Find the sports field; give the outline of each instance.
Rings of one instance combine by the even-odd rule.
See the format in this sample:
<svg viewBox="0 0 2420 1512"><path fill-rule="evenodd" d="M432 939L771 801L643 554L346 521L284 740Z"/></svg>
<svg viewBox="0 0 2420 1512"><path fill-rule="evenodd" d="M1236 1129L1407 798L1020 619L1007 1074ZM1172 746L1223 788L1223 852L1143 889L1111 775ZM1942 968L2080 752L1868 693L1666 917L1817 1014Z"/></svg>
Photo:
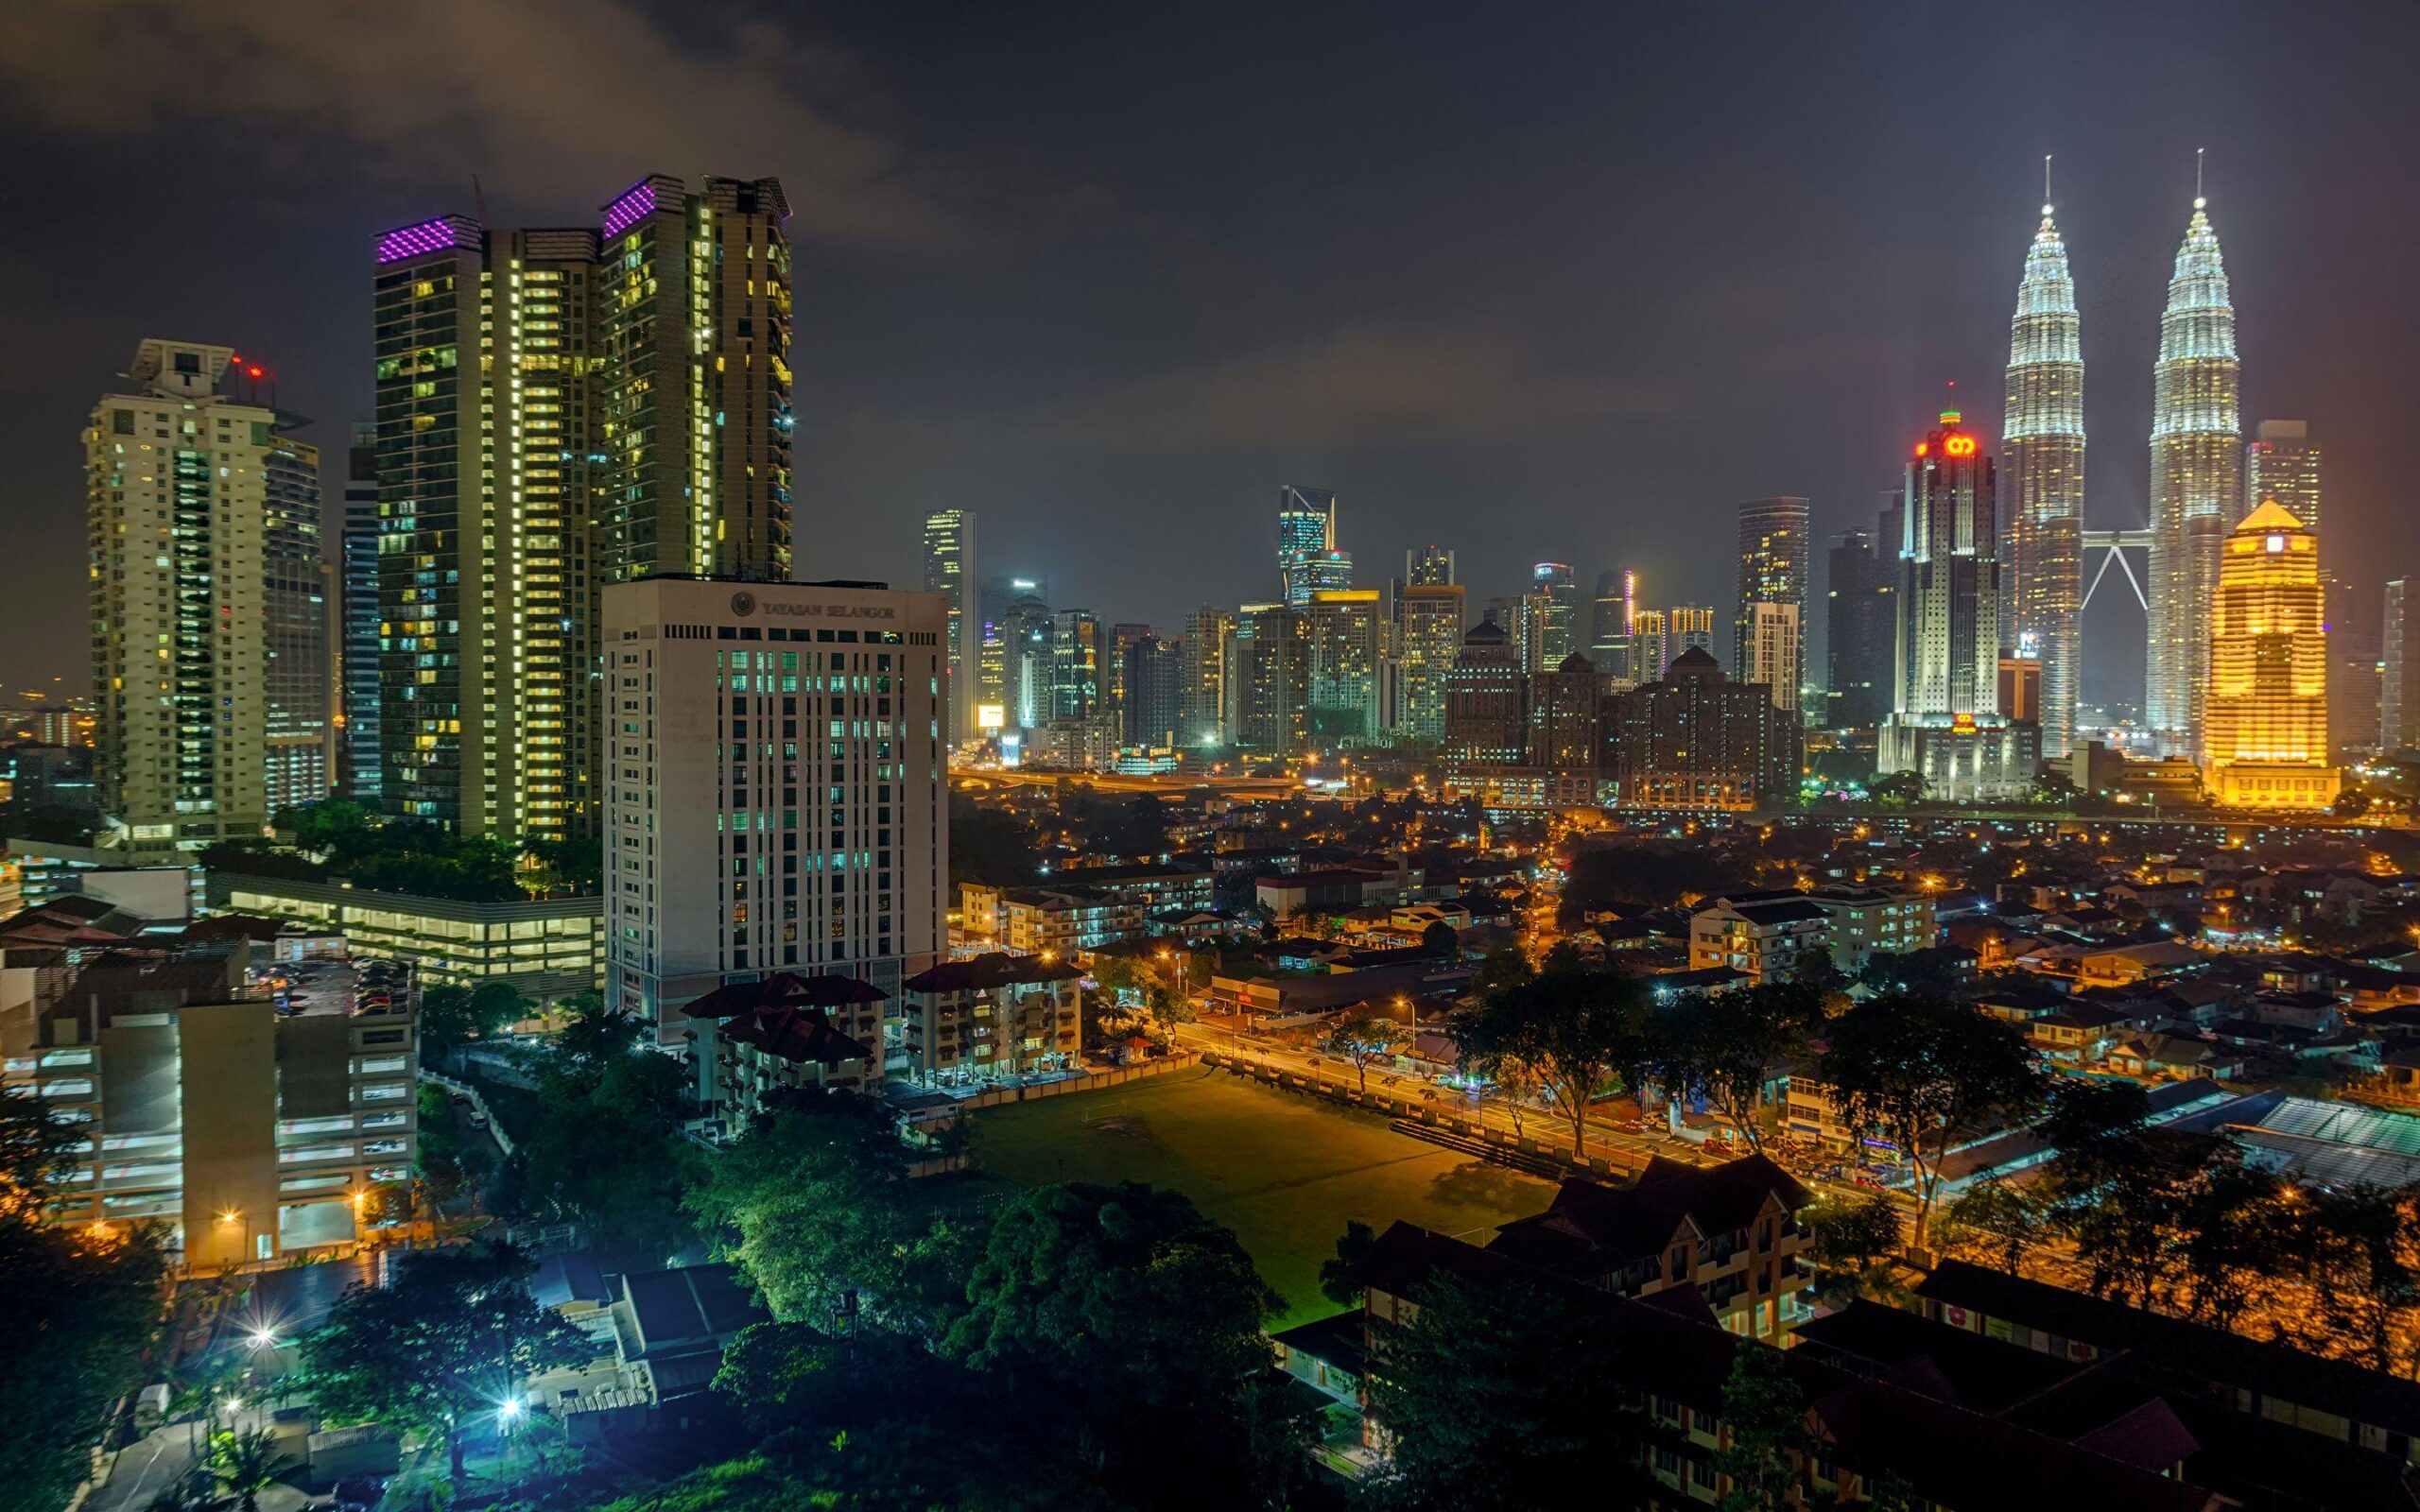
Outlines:
<svg viewBox="0 0 2420 1512"><path fill-rule="evenodd" d="M1216 1071L1189 1069L1112 1089L985 1109L975 1120L975 1157L982 1171L1022 1184L1130 1179L1184 1192L1207 1217L1235 1230L1265 1279L1285 1299L1283 1328L1336 1310L1318 1291L1317 1274L1349 1219L1360 1219L1381 1231L1397 1218L1483 1243L1498 1223L1543 1210L1554 1192L1549 1183L1393 1132L1383 1119L1318 1099L1281 1092Z"/></svg>

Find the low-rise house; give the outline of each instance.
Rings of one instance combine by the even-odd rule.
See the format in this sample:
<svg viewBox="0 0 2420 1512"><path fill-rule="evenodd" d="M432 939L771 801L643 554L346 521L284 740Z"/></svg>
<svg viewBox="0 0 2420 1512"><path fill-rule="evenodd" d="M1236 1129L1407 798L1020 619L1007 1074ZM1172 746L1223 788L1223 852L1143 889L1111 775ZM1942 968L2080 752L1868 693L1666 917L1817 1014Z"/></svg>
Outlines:
<svg viewBox="0 0 2420 1512"><path fill-rule="evenodd" d="M1934 900L1921 891L1858 886L1821 886L1804 897L1822 910L1827 918L1832 968L1845 975L1856 975L1876 954L1897 954L1928 948L1939 942Z"/></svg>
<svg viewBox="0 0 2420 1512"><path fill-rule="evenodd" d="M584 1366L535 1375L522 1383L520 1400L557 1415L573 1441L596 1445L635 1431L703 1431L727 1418L728 1405L710 1389L730 1341L749 1326L769 1320L761 1301L730 1263L603 1277L590 1256L579 1253L540 1273L533 1292L595 1340L599 1353Z"/></svg>
<svg viewBox="0 0 2420 1512"><path fill-rule="evenodd" d="M2108 1071L2138 1080L2150 1081L2204 1077L2219 1081L2232 1081L2243 1074L2246 1062L2242 1051L2209 1040L2157 1033L2126 1036L2108 1050L2103 1062Z"/></svg>
<svg viewBox="0 0 2420 1512"><path fill-rule="evenodd" d="M997 953L937 964L903 983L902 1040L910 1071L928 1086L1067 1069L1080 1064L1083 1051L1080 1005L1081 971L1069 962Z"/></svg>
<svg viewBox="0 0 2420 1512"><path fill-rule="evenodd" d="M779 1089L866 1091L879 1086L883 1075L887 995L860 978L835 974L805 976L783 971L753 982L731 982L687 1004L699 1095L732 1128L756 1109L767 1092Z"/></svg>
<svg viewBox="0 0 2420 1512"><path fill-rule="evenodd" d="M1785 900L1738 902L1727 898L1715 901L1691 916L1689 964L1694 970L1728 966L1759 982L1790 980L1809 958L1827 959L1831 956L1830 918L1824 908L1795 895Z"/></svg>
<svg viewBox="0 0 2420 1512"><path fill-rule="evenodd" d="M1811 1200L1806 1189L1772 1160L1753 1154L1707 1169L1655 1156L1630 1186L1617 1188L1567 1177L1546 1212L1504 1225L1488 1248L1599 1290L1640 1298L1675 1287L1694 1287L1730 1332L1776 1339L1808 1314L1802 1297L1810 1275L1800 1257L1808 1240L1795 1214Z"/></svg>
<svg viewBox="0 0 2420 1512"><path fill-rule="evenodd" d="M1258 876L1254 882L1255 898L1281 924L1304 913L1338 914L1374 903L1393 907L1417 886L1416 881L1408 882L1402 872L1340 868L1287 874Z"/></svg>

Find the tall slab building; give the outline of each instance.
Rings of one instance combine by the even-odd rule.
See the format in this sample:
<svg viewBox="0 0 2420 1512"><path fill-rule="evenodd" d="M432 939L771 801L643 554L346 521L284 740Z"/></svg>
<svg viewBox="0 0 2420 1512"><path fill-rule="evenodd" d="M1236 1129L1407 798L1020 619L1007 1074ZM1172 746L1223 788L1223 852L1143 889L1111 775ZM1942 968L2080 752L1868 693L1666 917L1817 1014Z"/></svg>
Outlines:
<svg viewBox="0 0 2420 1512"><path fill-rule="evenodd" d="M487 835L556 837L596 832L599 801L598 596L602 584L666 572L784 581L790 572L789 264L778 182L707 178L697 191L656 174L605 204L597 227L502 230L451 215L387 232L376 243L374 336L380 531L380 800L385 812Z"/></svg>
<svg viewBox="0 0 2420 1512"><path fill-rule="evenodd" d="M2082 545L2085 452L2080 321L2065 245L2047 203L2024 266L2012 327L2000 478L2005 496L2001 558L2007 587L2006 649L2041 662L2041 741L2045 758L2063 757L2073 743L2082 650Z"/></svg>
<svg viewBox="0 0 2420 1512"><path fill-rule="evenodd" d="M1288 607L1301 610L1317 591L1351 588L1352 558L1338 546L1336 496L1332 491L1291 485L1281 486L1278 518L1281 601Z"/></svg>
<svg viewBox="0 0 2420 1512"><path fill-rule="evenodd" d="M326 796L330 682L325 575L319 559L320 499L316 451L284 433L294 419L241 391L243 374L230 347L150 338L139 345L122 390L100 396L85 429L93 659L100 802L135 853L201 850L220 839L258 835L276 808Z"/></svg>
<svg viewBox="0 0 2420 1512"><path fill-rule="evenodd" d="M374 423L356 422L352 430L343 496L340 558L341 679L344 721L341 784L348 799L373 811L378 810L382 781L380 744L379 626L380 532L376 430Z"/></svg>
<svg viewBox="0 0 2420 1512"><path fill-rule="evenodd" d="M2198 197L2173 270L2155 373L2154 418L2151 442L2151 528L2146 722L2162 750L2201 760L2210 662L2210 617L2223 540L2243 510L2243 450L2238 407L2239 368L2228 284L2219 244L2203 198Z"/></svg>
<svg viewBox="0 0 2420 1512"><path fill-rule="evenodd" d="M2245 453L2243 511L2248 514L2262 503L2273 499L2296 518L2319 541L2322 558L2330 555L2323 522L2321 447L2310 436L2307 421L2269 420L2260 421ZM2328 576L2323 564L2323 579Z"/></svg>

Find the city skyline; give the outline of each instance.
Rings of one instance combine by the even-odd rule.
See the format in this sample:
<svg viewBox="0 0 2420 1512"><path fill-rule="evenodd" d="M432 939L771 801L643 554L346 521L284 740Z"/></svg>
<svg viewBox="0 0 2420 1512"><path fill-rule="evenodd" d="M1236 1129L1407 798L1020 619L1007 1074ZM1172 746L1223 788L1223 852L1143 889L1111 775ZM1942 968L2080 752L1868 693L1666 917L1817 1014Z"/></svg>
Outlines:
<svg viewBox="0 0 2420 1512"><path fill-rule="evenodd" d="M961 226L1002 215L921 175L800 167L712 119L638 161L793 178L816 330L800 335L801 497L826 516L815 546L834 570L914 582L914 519L942 507L983 511L992 559L1051 574L1107 617L1173 627L1201 590L1239 602L1270 548L1259 501L1288 477L1315 478L1346 498L1364 563L1429 539L1455 544L1480 595L1538 558L1636 568L1659 599L1724 603L1725 563L1699 511L1784 490L1811 497L1818 536L1860 524L1911 406L1954 376L1978 430L1993 435L2011 244L2030 222L2040 153L2059 153L2060 224L2076 246L2083 318L2107 381L2093 388L2087 428L2122 445L2148 429L2150 397L2125 377L2151 349L2158 275L2197 146L2207 145L2252 365L2244 413L2303 415L2330 438L2330 528L2382 576L2408 569L2382 501L2409 462L2377 382L2410 300L2393 279L2361 277L2407 211L2393 195L2364 197L2358 234L2335 205L2346 173L2377 167L2317 144L2394 140L2384 92L2324 91L2311 119L2211 118L2209 75L2142 81L2122 118L2095 104L2112 64L2084 61L2045 87L2059 136L1983 124L1909 143L1893 116L1826 125L1770 160L1739 158L1765 118L1712 127L1664 168L1626 161L1606 120L1496 194L1538 196L1547 175L1590 174L1623 225L1584 220L1569 239L1602 285L1643 287L1748 202L1788 225L1791 256L1721 254L1673 285L1668 315L1578 284L1567 255L1460 232L1432 253L1372 262L1340 216L1270 258L1182 265L1219 275L1112 356L1094 327L1127 319L1131 276L1009 301L1000 268L1071 234L1120 269L1167 235L1071 212L1074 232L1018 212L1014 253L977 257L918 218L948 210ZM34 310L31 368L97 392L113 353L154 327L270 354L288 404L319 420L307 436L332 456L365 403L356 352L368 312L332 268L365 232L474 202L470 173L481 173L496 225L571 222L615 176L601 147L553 129L577 173L533 177L523 146L483 153L472 121L399 168L376 121L346 119L275 196L289 234L211 237L175 286L147 296L123 252L64 229L61 259L9 265ZM7 585L18 682L75 669L37 629L67 607L57 579L74 476L41 392L1 424L25 424L26 549ZM1115 154L1074 153L1050 119L1018 109L995 124L1067 184L1106 188L1159 227L1188 221L1222 239L1241 208L1205 191L1276 145L1251 135L1213 161L1188 160L1156 198ZM1824 69L1858 77L1908 43L1880 23L1784 23L1722 53L1743 86ZM130 109L124 129L82 133L63 86L13 81L27 141L60 148L52 193L84 193L73 172L138 158L158 107ZM1899 177L1856 166L1864 142L1885 141L1907 176L1953 175L1964 191L1940 227L1892 233L1870 272L1841 262L1872 238ZM2278 28L2248 14L2220 17L2195 44L2214 58L2332 56L2327 27ZM916 166L967 135L963 106L916 94L872 139ZM1164 574L1134 515L1228 516L1239 528L1203 531L1186 575ZM1362 140L1348 132L1266 191L1296 209L1340 189ZM905 42L875 22L841 23L840 43L884 81L906 85ZM2088 507L2093 528L2138 525L2143 501L2123 462L2102 467ZM1547 26L1488 42L1469 68L1534 63L1563 42ZM1488 143L1530 137L1552 106L1498 104L1471 121ZM1687 63L1640 100L1704 79L1712 39L1667 21ZM2113 59L2152 45L2158 28L2124 18L2086 26ZM706 26L669 47L682 67L710 67L735 45ZM1074 352L1037 342L1018 301L1057 313ZM612 132L620 160L663 113L645 100ZM1427 224L1437 204L1393 190L1380 221ZM332 109L269 96L245 131ZM1408 71L1443 67L1439 38L1409 27ZM1452 164L1450 150L1421 135L1387 163ZM769 86L744 58L734 88L752 102ZM216 209L170 195L169 209L205 228ZM1159 117L1120 90L1138 129L1150 141ZM1347 260L1376 285L1366 298L1339 281ZM1531 288L1495 314L1476 293ZM632 9L641 36L666 24Z"/></svg>

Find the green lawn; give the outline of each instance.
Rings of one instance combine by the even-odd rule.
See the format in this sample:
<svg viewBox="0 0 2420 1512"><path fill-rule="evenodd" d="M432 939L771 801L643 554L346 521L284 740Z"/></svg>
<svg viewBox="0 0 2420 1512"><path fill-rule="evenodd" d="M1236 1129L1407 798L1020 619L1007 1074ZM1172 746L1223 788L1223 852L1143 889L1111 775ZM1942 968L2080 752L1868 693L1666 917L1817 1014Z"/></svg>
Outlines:
<svg viewBox="0 0 2420 1512"><path fill-rule="evenodd" d="M1190 1069L1116 1088L986 1109L975 1116L975 1157L984 1172L1022 1184L1130 1179L1182 1191L1210 1218L1235 1230L1262 1274L1286 1301L1281 1328L1335 1311L1319 1293L1316 1275L1348 1219L1357 1218L1381 1230L1397 1218L1483 1243L1498 1223L1543 1210L1554 1193L1551 1184L1393 1132L1383 1119L1314 1098L1281 1092L1218 1072Z"/></svg>

